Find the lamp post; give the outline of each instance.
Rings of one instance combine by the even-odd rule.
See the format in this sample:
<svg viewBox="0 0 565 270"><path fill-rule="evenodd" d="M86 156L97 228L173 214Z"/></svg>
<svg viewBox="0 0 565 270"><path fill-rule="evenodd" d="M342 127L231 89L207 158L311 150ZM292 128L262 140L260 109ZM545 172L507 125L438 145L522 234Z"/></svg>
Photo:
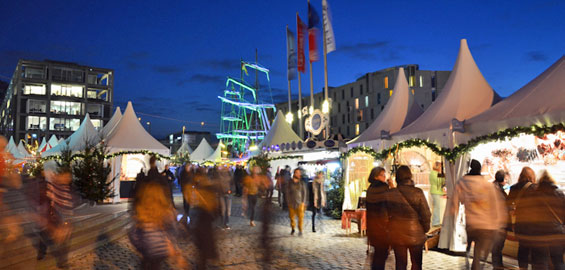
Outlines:
<svg viewBox="0 0 565 270"><path fill-rule="evenodd" d="M146 123L148 128L148 132L151 133L151 127L150 123L151 125L150 121L146 121L148 122Z"/></svg>

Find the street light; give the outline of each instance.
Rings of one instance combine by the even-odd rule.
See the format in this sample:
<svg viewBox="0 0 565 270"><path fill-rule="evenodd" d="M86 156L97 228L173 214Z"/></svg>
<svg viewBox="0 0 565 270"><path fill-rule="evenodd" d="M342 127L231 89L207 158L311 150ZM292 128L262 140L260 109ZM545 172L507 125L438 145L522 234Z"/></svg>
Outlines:
<svg viewBox="0 0 565 270"><path fill-rule="evenodd" d="M151 128L150 123L151 125L150 121L146 121L148 122L145 124L147 124L149 133L151 133Z"/></svg>

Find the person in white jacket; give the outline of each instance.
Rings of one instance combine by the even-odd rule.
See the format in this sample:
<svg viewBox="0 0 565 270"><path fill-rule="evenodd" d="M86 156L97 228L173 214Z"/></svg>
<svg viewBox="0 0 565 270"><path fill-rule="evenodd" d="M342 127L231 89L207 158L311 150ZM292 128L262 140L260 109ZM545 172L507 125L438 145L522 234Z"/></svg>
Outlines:
<svg viewBox="0 0 565 270"><path fill-rule="evenodd" d="M452 202L455 204L453 209L459 209L459 203L463 204L465 208L466 229L468 246L467 249L467 254L469 254L471 243L475 242L473 261L471 269L482 269L481 261L485 261L492 247L494 237L498 231L504 229L505 223L507 219L507 214L504 210L504 201L500 194L498 194L495 188L486 178L481 175L481 164L476 160L471 160L469 173L457 181Z"/></svg>

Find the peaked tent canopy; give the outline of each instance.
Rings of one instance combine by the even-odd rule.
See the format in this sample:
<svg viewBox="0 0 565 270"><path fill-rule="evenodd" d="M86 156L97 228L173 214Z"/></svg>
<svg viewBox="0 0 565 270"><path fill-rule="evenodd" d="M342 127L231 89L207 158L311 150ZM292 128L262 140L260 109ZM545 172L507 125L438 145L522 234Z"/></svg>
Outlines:
<svg viewBox="0 0 565 270"><path fill-rule="evenodd" d="M221 146L219 143L216 149L211 155L206 158L206 161L210 161L214 162L222 160L221 159Z"/></svg>
<svg viewBox="0 0 565 270"><path fill-rule="evenodd" d="M386 104L384 109L368 128L360 135L348 143L349 147L355 147L360 145L375 146L381 138L381 132L389 132L389 134L397 132L417 119L423 112L420 106L415 102L414 97L410 92L404 70L401 66L399 69L392 96Z"/></svg>
<svg viewBox="0 0 565 270"><path fill-rule="evenodd" d="M186 141L184 141L181 146L177 151L176 153L182 154L186 153L191 154L193 151L190 147Z"/></svg>
<svg viewBox="0 0 565 270"><path fill-rule="evenodd" d="M102 138L107 138L112 131L116 126L118 124L122 117L122 114L119 106L117 106L115 111L113 115L109 121L104 126L101 131L101 134Z"/></svg>
<svg viewBox="0 0 565 270"><path fill-rule="evenodd" d="M85 149L88 144L93 146L99 143L100 137L98 133L93 125L91 121L88 113L87 113L80 126L70 137L65 140L66 144L60 143L54 147L42 153L43 156L47 156L59 154L64 148L68 147L68 149L74 152L81 151Z"/></svg>
<svg viewBox="0 0 565 270"><path fill-rule="evenodd" d="M279 110L268 132L265 136L262 142L258 145L259 149L268 148L272 146L280 145L284 143L301 142L303 141L300 138L292 129L286 121L281 111Z"/></svg>
<svg viewBox="0 0 565 270"><path fill-rule="evenodd" d="M59 141L55 135L53 134L48 141L48 145L49 144L51 148L54 147L59 144Z"/></svg>
<svg viewBox="0 0 565 270"><path fill-rule="evenodd" d="M45 151L50 149L51 148L47 146L47 142L45 137L44 136L38 148L38 151L41 152L45 152Z"/></svg>
<svg viewBox="0 0 565 270"><path fill-rule="evenodd" d="M191 161L200 162L198 163L203 162L209 157L213 154L214 150L206 140L204 137L198 146L192 153L190 157L191 157Z"/></svg>
<svg viewBox="0 0 565 270"><path fill-rule="evenodd" d="M162 144L150 135L140 123L136 115L131 102L128 102L127 106L119 122L110 133L106 139L106 144L109 148L109 152L113 153L121 151L129 151L146 150L168 156L170 153L169 149Z"/></svg>
<svg viewBox="0 0 565 270"><path fill-rule="evenodd" d="M458 143L465 143L474 137L490 134L498 131L519 126L526 127L533 125L552 125L565 122L565 104L561 98L565 95L565 56L563 56L534 79L514 93L488 110L466 121L466 132L457 136Z"/></svg>
<svg viewBox="0 0 565 270"><path fill-rule="evenodd" d="M481 113L489 108L501 99L493 90L483 76L475 62L468 47L466 39L461 39L458 56L453 69L442 91L438 97L422 115L412 123L393 135L392 143L406 140L414 138L426 139L444 146L451 147L447 134L453 119L461 121L468 119Z"/></svg>
<svg viewBox="0 0 565 270"><path fill-rule="evenodd" d="M27 156L29 156L29 153L25 147L22 141L20 141L17 147L18 151L23 154Z"/></svg>
<svg viewBox="0 0 565 270"><path fill-rule="evenodd" d="M13 154L14 149L17 150L17 146L14 141L13 136L10 136L10 138L7 145L6 144L5 151L9 152Z"/></svg>

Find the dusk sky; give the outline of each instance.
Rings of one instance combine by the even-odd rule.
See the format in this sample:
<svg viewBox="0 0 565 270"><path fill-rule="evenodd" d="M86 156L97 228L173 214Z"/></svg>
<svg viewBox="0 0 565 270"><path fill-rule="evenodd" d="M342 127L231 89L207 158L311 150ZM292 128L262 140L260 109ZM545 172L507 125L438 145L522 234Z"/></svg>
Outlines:
<svg viewBox="0 0 565 270"><path fill-rule="evenodd" d="M253 61L257 48L260 63L272 71L271 84L274 101L285 101L287 92L286 69L286 24L296 33L296 11L305 22L307 18L307 1L299 1L101 1L4 1L0 21L0 80L9 81L19 59L45 60L50 59L115 69L114 106L125 108L126 101L132 101L135 109L145 121L151 121L153 135L159 138L182 129L218 131L221 102L216 98L224 89L226 76L240 76L239 58ZM329 0L338 50L328 55L329 86L337 86L351 82L363 74L396 65L419 64L421 69L451 70L457 56L460 39L466 38L474 58L486 79L501 96L508 96L538 75L565 53L565 1L359 1ZM314 88L317 93L323 86L323 61L314 63ZM309 91L308 76L302 76L303 91ZM314 0L313 5L321 16L321 0ZM296 81L293 81L293 93L297 93Z"/></svg>

